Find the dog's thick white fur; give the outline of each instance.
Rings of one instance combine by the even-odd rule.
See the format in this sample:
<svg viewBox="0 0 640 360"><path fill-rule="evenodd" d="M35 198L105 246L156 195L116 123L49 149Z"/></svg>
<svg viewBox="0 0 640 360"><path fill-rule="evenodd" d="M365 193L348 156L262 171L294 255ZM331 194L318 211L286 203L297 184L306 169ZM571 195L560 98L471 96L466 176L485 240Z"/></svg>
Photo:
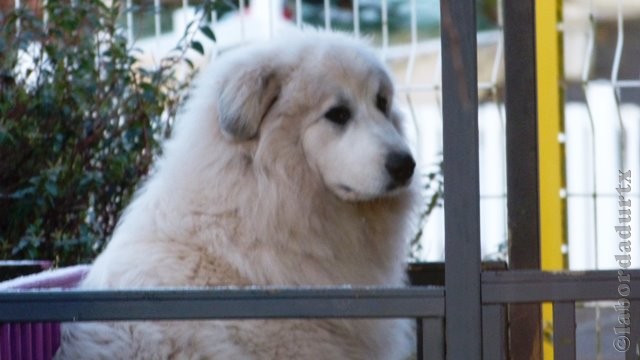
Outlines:
<svg viewBox="0 0 640 360"><path fill-rule="evenodd" d="M268 44L249 46L229 52L203 71L156 168L125 213L105 251L96 260L81 287L118 289L163 287L237 285L403 285L407 238L416 196L411 180L414 166L393 100L393 87L388 73L367 45L346 35L305 30ZM65 325L57 359L403 359L412 351L410 320L267 320L83 323Z"/></svg>

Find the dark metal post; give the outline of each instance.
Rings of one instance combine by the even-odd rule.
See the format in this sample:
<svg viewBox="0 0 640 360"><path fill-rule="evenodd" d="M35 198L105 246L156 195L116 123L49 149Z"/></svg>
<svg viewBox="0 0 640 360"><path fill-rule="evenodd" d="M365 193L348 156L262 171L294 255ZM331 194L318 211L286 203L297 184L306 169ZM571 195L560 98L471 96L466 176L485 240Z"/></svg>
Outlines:
<svg viewBox="0 0 640 360"><path fill-rule="evenodd" d="M509 253L509 269L540 269L539 206L537 103L535 35L535 13L534 0L503 0L505 53L506 125L508 207ZM539 304L510 306L510 356L515 359L541 359L541 313Z"/></svg>
<svg viewBox="0 0 640 360"><path fill-rule="evenodd" d="M483 304L483 318L482 322L483 330L483 360L508 360L507 344L508 342L506 323L507 323L506 318L507 314L505 305L499 304Z"/></svg>
<svg viewBox="0 0 640 360"><path fill-rule="evenodd" d="M630 341L630 348L626 351L625 356L625 360L636 360L640 355L640 348L639 350L640 342L640 301L631 300L630 307L630 333L627 337ZM633 280L633 275L630 274ZM623 341L625 340L619 339Z"/></svg>
<svg viewBox="0 0 640 360"><path fill-rule="evenodd" d="M567 302L553 302L554 322L554 331L553 335L554 343L554 358L561 359L572 360L576 360L576 327L575 302L571 301Z"/></svg>
<svg viewBox="0 0 640 360"><path fill-rule="evenodd" d="M445 265L446 359L482 359L482 321L481 316L480 255L479 190L477 58L477 49L475 0L441 0L442 65L443 129L443 138L445 210Z"/></svg>

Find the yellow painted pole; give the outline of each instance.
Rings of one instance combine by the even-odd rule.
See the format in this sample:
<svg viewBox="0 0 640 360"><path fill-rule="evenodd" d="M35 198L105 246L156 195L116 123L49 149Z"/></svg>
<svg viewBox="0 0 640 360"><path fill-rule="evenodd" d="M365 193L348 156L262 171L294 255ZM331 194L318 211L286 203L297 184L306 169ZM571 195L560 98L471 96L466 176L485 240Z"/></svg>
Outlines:
<svg viewBox="0 0 640 360"><path fill-rule="evenodd" d="M563 77L562 62L562 38L556 26L561 18L561 0L536 0L536 29L538 104L538 123L540 194L541 266L543 270L560 270L566 268L566 260L561 247L566 243L565 204L559 193L565 187L564 167L564 148L558 139L563 130L563 110L564 102L560 84ZM552 337L553 321L551 304L543 304L543 327L545 335L543 345L544 360L553 359L553 342Z"/></svg>

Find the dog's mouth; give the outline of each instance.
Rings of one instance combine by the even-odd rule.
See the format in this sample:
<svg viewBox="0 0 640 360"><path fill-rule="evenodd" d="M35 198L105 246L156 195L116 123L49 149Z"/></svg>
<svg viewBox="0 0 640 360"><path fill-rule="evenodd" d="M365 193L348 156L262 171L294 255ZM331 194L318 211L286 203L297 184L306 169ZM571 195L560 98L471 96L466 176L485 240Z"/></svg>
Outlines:
<svg viewBox="0 0 640 360"><path fill-rule="evenodd" d="M386 192L392 192L398 189L405 187L409 182L410 181L405 181L400 183L398 182L393 181L389 183L386 188Z"/></svg>
<svg viewBox="0 0 640 360"><path fill-rule="evenodd" d="M350 187L346 185L341 184L337 187L342 191L346 193L354 193L355 191Z"/></svg>
<svg viewBox="0 0 640 360"><path fill-rule="evenodd" d="M385 197L392 196L402 191L407 186L410 181L407 181L402 183L391 182L385 187L383 191L374 193L366 193L358 191L351 187L347 185L343 184L339 184L335 187L337 195L344 200L351 201L369 201Z"/></svg>
<svg viewBox="0 0 640 360"><path fill-rule="evenodd" d="M370 198L374 198L374 196L369 195L361 193L357 191L351 187L343 184L338 184L335 189L336 189L336 193L341 199L349 201L353 201L362 200Z"/></svg>

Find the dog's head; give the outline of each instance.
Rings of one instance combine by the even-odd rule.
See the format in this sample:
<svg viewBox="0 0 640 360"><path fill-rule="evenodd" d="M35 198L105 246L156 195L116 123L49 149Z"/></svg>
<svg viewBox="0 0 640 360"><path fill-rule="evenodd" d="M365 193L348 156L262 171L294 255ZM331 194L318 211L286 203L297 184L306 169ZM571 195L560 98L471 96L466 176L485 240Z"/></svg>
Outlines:
<svg viewBox="0 0 640 360"><path fill-rule="evenodd" d="M274 151L266 155L271 162L286 161L273 148L278 147L303 154L307 167L318 176L331 191L343 200L369 200L395 193L409 184L414 171L415 163L401 129L400 117L394 103L394 89L389 75L383 65L365 45L344 35L328 33L305 33L273 44L240 51L221 62L218 96L220 128L230 141L241 143L257 143L256 149L266 148Z"/></svg>

